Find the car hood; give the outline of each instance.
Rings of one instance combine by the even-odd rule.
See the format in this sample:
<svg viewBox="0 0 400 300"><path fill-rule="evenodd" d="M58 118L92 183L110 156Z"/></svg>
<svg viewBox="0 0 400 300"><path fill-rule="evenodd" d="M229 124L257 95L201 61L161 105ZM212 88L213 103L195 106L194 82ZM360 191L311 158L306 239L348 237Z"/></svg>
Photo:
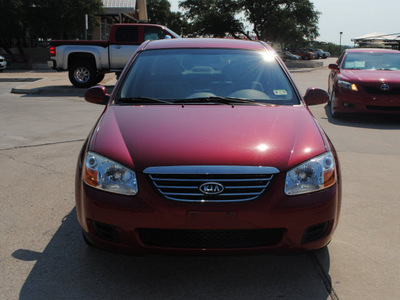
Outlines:
<svg viewBox="0 0 400 300"><path fill-rule="evenodd" d="M238 105L233 107L228 105L149 105L145 106L109 106L103 114L95 128L89 149L121 163L139 172L150 166L199 165L234 165L267 166L274 167L281 171L287 170L298 164L326 151L328 147L325 136L307 108L303 106L248 106Z"/></svg>
<svg viewBox="0 0 400 300"><path fill-rule="evenodd" d="M385 82L400 83L400 71L375 70L342 70L341 75L343 79L355 82L371 83L372 82Z"/></svg>

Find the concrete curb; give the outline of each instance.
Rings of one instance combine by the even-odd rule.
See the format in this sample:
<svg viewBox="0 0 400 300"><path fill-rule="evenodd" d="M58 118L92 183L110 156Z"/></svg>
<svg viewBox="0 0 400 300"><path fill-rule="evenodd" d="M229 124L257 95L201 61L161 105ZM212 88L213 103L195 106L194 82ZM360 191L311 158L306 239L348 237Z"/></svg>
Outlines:
<svg viewBox="0 0 400 300"><path fill-rule="evenodd" d="M62 95L79 96L83 96L87 89L81 89L70 87L65 86L65 87L52 88L46 87L33 88L29 89L25 88L13 88L11 89L11 93L15 94L38 95L36 94L47 95Z"/></svg>
<svg viewBox="0 0 400 300"><path fill-rule="evenodd" d="M10 92L14 94L37 95L60 96L78 96L83 97L84 95L87 90L87 88L77 88L70 86L60 86L58 87L41 87L28 89L26 88L12 88ZM114 85L110 85L104 84L106 88L108 93L111 93L114 87Z"/></svg>

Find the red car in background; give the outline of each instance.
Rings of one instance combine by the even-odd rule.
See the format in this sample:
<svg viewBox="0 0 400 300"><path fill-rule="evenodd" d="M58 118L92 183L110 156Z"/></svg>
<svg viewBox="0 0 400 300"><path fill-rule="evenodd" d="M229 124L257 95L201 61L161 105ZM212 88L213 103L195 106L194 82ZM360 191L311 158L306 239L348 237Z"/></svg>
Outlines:
<svg viewBox="0 0 400 300"><path fill-rule="evenodd" d="M78 160L76 176L76 211L85 241L97 247L136 253L157 252L188 253L225 253L274 251L279 252L292 252L318 249L328 245L337 226L341 203L341 180L339 163L334 147L306 106L327 103L328 94L321 89L309 88L303 99L284 64L275 51L264 42L218 39L173 39L145 42L139 47L126 67L110 97L104 87L93 87L86 92L85 99L90 102L105 105L105 109L83 146Z"/></svg>
<svg viewBox="0 0 400 300"><path fill-rule="evenodd" d="M300 49L298 49L291 51L290 52L301 57L301 59L306 60L311 60L316 58L314 53L308 49L302 48Z"/></svg>
<svg viewBox="0 0 400 300"><path fill-rule="evenodd" d="M335 64L329 64L330 71L328 86L330 97L330 109L332 117L336 118L341 116L345 113L381 113L400 114L400 51L396 50L358 48L360 49L348 49L341 55Z"/></svg>

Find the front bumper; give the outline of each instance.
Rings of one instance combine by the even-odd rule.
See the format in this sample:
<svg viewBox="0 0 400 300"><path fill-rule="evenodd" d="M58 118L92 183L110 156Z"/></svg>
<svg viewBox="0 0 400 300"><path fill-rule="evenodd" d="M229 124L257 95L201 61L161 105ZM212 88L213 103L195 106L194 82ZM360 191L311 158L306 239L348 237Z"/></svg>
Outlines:
<svg viewBox="0 0 400 300"><path fill-rule="evenodd" d="M340 181L331 188L309 194L289 197L283 193L285 174L279 174L271 189L258 199L246 202L230 203L191 203L166 200L156 193L144 174L137 174L139 193L132 197L117 195L92 188L83 183L78 175L76 181L76 207L79 222L87 239L96 246L106 249L137 253L159 252L164 253L192 253L291 252L319 249L328 244L337 225L340 209L341 194Z"/></svg>
<svg viewBox="0 0 400 300"><path fill-rule="evenodd" d="M370 94L366 92L362 89L357 92L341 89L343 88L335 88L335 102L334 111L341 113L369 113L396 114L400 114L400 94Z"/></svg>

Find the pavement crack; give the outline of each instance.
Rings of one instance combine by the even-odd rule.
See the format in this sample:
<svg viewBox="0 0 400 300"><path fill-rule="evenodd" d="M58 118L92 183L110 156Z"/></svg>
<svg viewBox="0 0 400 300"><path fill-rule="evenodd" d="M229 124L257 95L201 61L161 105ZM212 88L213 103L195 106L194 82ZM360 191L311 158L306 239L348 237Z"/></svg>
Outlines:
<svg viewBox="0 0 400 300"><path fill-rule="evenodd" d="M70 176L70 174L67 174L62 172L58 172L54 170L48 168L35 164L24 161L19 161L22 163L35 167L42 169L50 173L58 174L59 175Z"/></svg>
<svg viewBox="0 0 400 300"><path fill-rule="evenodd" d="M61 144L65 143L80 142L85 141L85 139L74 139L76 140L71 140L52 142L38 144L28 145L17 146L13 147L5 148L0 149L0 151L7 150L11 150L27 148L38 147L44 146Z"/></svg>
<svg viewBox="0 0 400 300"><path fill-rule="evenodd" d="M21 163L35 167L45 170L52 173L66 176L70 176L70 174L62 173L63 172L58 172L54 170L44 167L40 165L35 164L21 160L18 160L14 157L10 155L4 153L0 153L0 155L7 157L11 159L16 162Z"/></svg>
<svg viewBox="0 0 400 300"><path fill-rule="evenodd" d="M45 170L46 171L51 173L56 174L67 176L70 176L70 174L63 173L61 172L57 172L57 171L40 165L17 159L11 155L4 153L0 153L0 155L7 157L12 160L16 162L21 163L28 165ZM64 143L81 142L86 140L84 139L77 139L75 140L60 141L56 142L46 143L32 145L18 146L10 148L2 149L0 149L0 151L12 150L19 149L37 147L52 145L62 144Z"/></svg>
<svg viewBox="0 0 400 300"><path fill-rule="evenodd" d="M5 154L6 153L0 153L0 155L7 157L15 161L17 160L13 157L13 156Z"/></svg>

